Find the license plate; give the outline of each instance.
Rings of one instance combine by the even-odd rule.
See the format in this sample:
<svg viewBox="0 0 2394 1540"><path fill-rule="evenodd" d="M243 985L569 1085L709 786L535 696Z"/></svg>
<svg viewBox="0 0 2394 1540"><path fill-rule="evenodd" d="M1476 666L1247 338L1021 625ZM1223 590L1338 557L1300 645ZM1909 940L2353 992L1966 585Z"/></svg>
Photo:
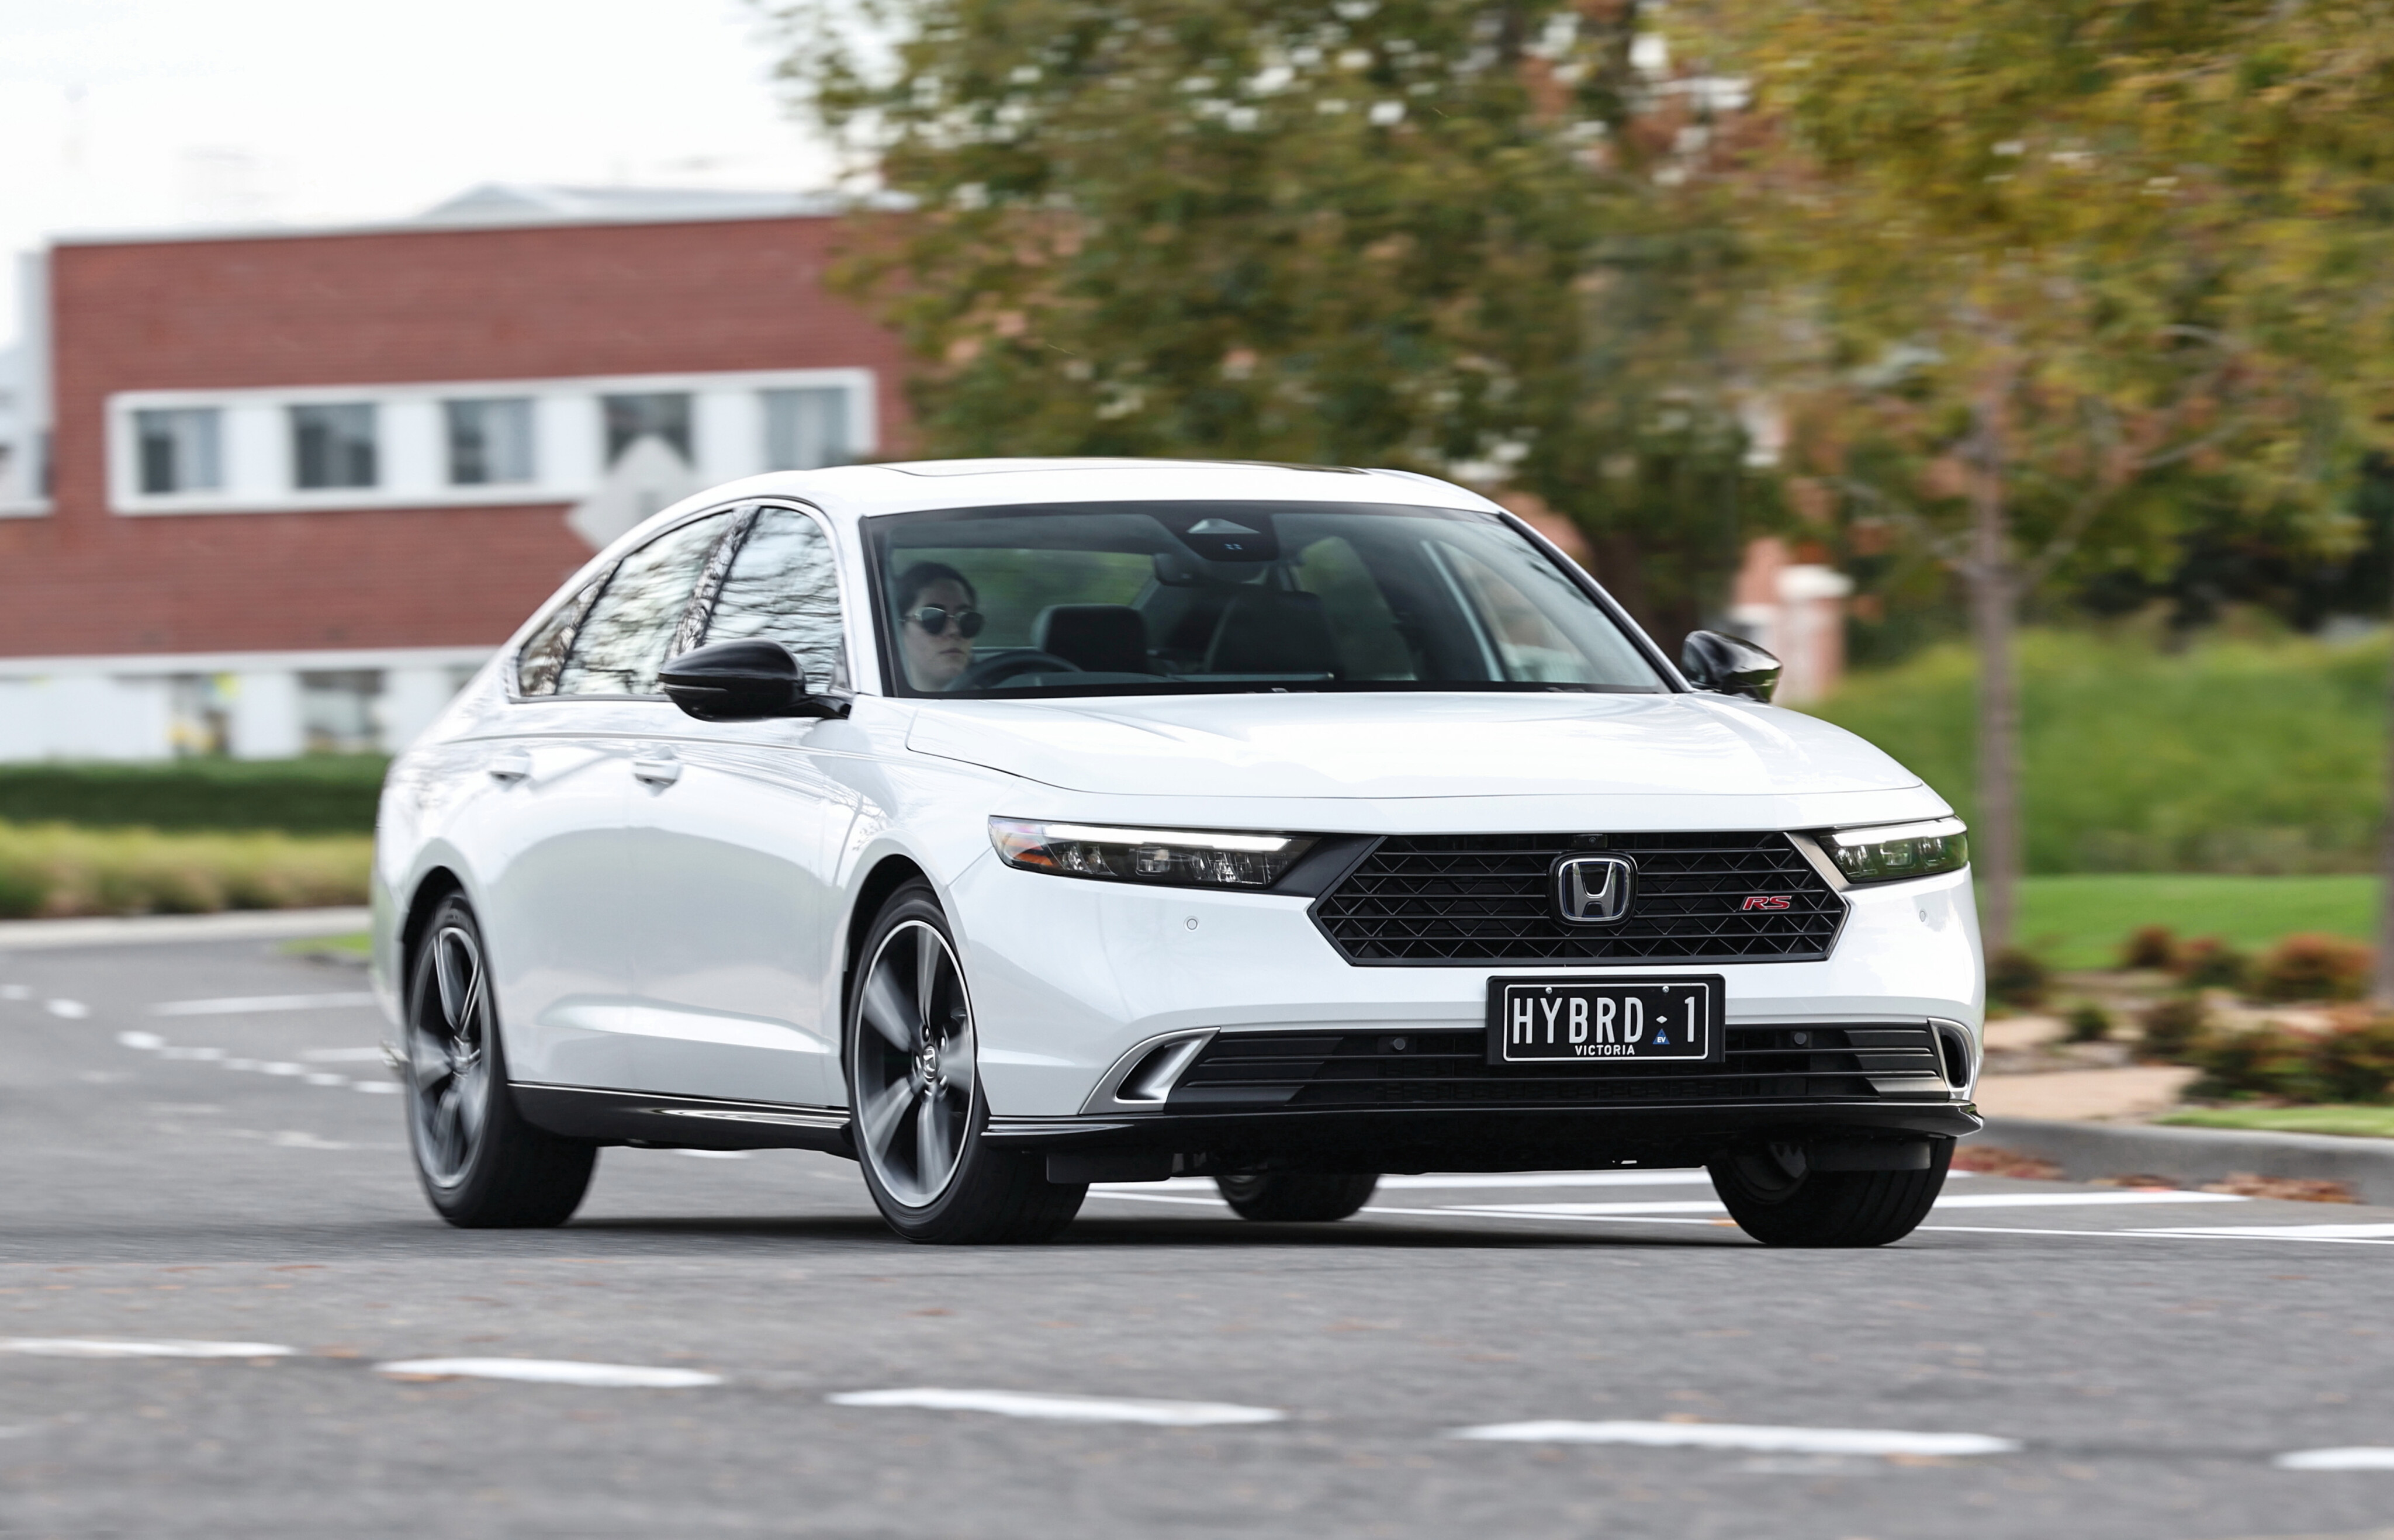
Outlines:
<svg viewBox="0 0 2394 1540"><path fill-rule="evenodd" d="M1491 1063L1593 1062L1611 1060L1703 1060L1719 1057L1726 996L1720 976L1656 980L1491 980L1487 1056Z"/></svg>

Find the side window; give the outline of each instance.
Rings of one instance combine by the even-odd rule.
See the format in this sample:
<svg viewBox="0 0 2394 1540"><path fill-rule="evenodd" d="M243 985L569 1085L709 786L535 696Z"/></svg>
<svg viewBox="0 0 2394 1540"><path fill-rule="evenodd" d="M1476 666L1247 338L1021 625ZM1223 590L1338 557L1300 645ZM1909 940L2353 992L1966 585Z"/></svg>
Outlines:
<svg viewBox="0 0 2394 1540"><path fill-rule="evenodd" d="M792 509L763 509L730 563L716 600L704 638L710 642L759 637L783 642L797 657L813 690L845 684L842 617L833 549L814 520Z"/></svg>
<svg viewBox="0 0 2394 1540"><path fill-rule="evenodd" d="M730 513L716 514L669 531L626 556L590 608L559 675L555 692L560 695L651 695L658 693L657 677L712 548L730 526Z"/></svg>
<svg viewBox="0 0 2394 1540"><path fill-rule="evenodd" d="M554 693L561 669L581 624L605 578L595 580L560 607L527 639L517 659L518 693L525 697Z"/></svg>

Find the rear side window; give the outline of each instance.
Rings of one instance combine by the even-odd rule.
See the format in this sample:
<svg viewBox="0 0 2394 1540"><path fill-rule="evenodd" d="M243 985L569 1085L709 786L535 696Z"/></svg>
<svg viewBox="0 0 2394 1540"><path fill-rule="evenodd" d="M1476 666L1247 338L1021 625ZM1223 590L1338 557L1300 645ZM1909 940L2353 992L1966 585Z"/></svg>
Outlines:
<svg viewBox="0 0 2394 1540"><path fill-rule="evenodd" d="M554 693L559 674L580 625L604 581L603 577L588 585L555 612L537 628L520 652L517 662L518 693L525 697Z"/></svg>
<svg viewBox="0 0 2394 1540"><path fill-rule="evenodd" d="M708 642L756 638L782 641L799 660L810 687L818 691L846 683L841 608L832 547L817 522L796 510L769 507L761 510L731 560L716 599L704 639Z"/></svg>
<svg viewBox="0 0 2394 1540"><path fill-rule="evenodd" d="M625 556L598 595L572 639L554 689L558 695L652 695L658 693L658 675L712 550L730 526L731 514L726 511L675 528Z"/></svg>

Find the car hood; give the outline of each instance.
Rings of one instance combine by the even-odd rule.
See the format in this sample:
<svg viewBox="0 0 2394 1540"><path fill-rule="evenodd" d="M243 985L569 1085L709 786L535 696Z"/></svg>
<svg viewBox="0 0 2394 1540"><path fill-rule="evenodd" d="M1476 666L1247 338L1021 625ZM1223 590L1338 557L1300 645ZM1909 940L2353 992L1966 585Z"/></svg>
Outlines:
<svg viewBox="0 0 2394 1540"><path fill-rule="evenodd" d="M1830 724L1796 712L1706 694L1638 695L1290 692L1027 702L982 701L925 704L907 731L911 751L973 764L1064 789L1105 794L1203 796L1395 798L1553 795L1789 796L1897 790L1920 786L1918 779L1873 745Z"/></svg>

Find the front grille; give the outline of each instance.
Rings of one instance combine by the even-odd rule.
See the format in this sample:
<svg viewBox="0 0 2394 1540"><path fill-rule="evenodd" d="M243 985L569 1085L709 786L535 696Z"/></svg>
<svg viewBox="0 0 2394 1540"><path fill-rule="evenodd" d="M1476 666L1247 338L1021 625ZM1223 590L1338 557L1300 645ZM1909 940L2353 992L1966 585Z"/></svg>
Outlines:
<svg viewBox="0 0 2394 1540"><path fill-rule="evenodd" d="M1663 961L1714 962L1815 961L1825 957L1845 915L1845 902L1782 833L1744 833L1392 836L1382 840L1312 911L1322 930L1350 963L1365 965ZM1556 910L1551 871L1557 858L1600 850L1628 855L1638 866L1636 899L1629 918L1606 926L1566 925ZM1783 897L1791 902L1783 911L1750 911L1743 906L1750 897Z"/></svg>
<svg viewBox="0 0 2394 1540"><path fill-rule="evenodd" d="M1224 1033L1212 1040L1173 1087L1165 1106L1172 1112L1228 1112L1266 1109L1531 1106L1789 1100L1859 1100L1947 1097L1931 1027L1925 1025L1818 1027L1732 1027L1728 1030L1724 1059L1711 1063L1607 1061L1599 1071L1576 1065L1490 1065L1485 1030L1285 1034Z"/></svg>

